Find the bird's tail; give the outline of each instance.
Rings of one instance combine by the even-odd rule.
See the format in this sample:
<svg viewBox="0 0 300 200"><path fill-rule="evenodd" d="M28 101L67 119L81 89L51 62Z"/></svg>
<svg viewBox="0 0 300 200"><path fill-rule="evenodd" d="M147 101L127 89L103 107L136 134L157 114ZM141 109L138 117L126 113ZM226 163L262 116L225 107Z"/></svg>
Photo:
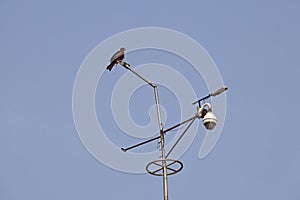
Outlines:
<svg viewBox="0 0 300 200"><path fill-rule="evenodd" d="M110 71L111 71L114 65L114 63L112 63L108 65L106 69Z"/></svg>

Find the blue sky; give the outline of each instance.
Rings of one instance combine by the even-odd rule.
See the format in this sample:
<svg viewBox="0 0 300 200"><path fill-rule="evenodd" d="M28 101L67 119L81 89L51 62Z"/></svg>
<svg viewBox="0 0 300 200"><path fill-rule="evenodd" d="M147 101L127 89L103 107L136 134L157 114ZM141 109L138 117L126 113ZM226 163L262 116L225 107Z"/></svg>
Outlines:
<svg viewBox="0 0 300 200"><path fill-rule="evenodd" d="M77 71L84 59L94 47L112 35L129 29L150 26L170 28L181 32L193 38L205 48L218 66L225 84L230 88L227 94L227 115L222 135L217 145L208 157L202 160L197 159L202 137L198 136L191 147L180 159L185 164L182 172L169 179L170 199L247 199L300 200L300 154L298 122L299 118L299 85L300 63L298 54L300 44L299 9L300 5L298 1L188 1L184 2L158 1L112 1L77 1L2 1L0 3L1 46L0 73L0 109L0 199L6 200L65 199L79 200L84 199L162 199L162 186L161 179L147 174L129 174L110 169L92 157L80 142L74 123L72 113L72 90ZM196 93L200 96L208 94L203 85ZM114 125L111 121L104 119L103 123ZM205 130L200 126L199 135ZM169 92L163 91L162 98ZM133 112L138 117L141 113Z"/></svg>

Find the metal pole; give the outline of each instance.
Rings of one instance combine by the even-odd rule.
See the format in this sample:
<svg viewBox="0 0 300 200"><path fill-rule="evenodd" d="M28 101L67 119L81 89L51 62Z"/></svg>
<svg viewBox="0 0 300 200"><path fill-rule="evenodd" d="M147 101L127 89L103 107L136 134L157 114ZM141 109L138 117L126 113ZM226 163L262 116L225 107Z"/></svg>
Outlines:
<svg viewBox="0 0 300 200"><path fill-rule="evenodd" d="M164 200L168 200L168 184L167 173L167 169L165 153L165 144L163 128L161 117L159 101L158 94L157 86L155 85L154 84L154 89L156 105L158 118L159 125L160 131L161 144L162 158L163 176L163 186L164 196Z"/></svg>
<svg viewBox="0 0 300 200"><path fill-rule="evenodd" d="M159 125L161 142L162 156L163 174L163 184L164 196L164 200L168 200L168 189L167 172L167 168L165 154L164 134L162 122L161 117L159 101L158 94L157 86L142 76L132 69L131 70L130 65L122 60L122 61L118 62L127 69L129 70L144 81L148 84L153 87L155 96L156 107L157 111L158 121Z"/></svg>

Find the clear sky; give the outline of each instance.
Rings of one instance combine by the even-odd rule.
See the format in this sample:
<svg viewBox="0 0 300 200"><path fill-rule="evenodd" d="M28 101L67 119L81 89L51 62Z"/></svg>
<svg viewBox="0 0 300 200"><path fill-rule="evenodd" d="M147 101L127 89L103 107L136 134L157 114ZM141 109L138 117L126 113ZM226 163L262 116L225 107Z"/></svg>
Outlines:
<svg viewBox="0 0 300 200"><path fill-rule="evenodd" d="M212 200L231 199L300 200L300 165L299 104L300 100L299 89L300 62L299 57L300 36L299 18L300 3L296 0L242 1L155 1L16 1L0 0L0 7L0 92L0 200L50 200L142 199L146 200L162 199L162 179L145 174L133 174L120 172L109 168L98 161L85 149L78 136L73 119L72 110L72 92L76 74L81 64L90 51L101 42L113 35L129 29L150 26L169 28L179 31L191 37L203 46L214 60L219 69L225 83L229 88L227 95L227 112L225 124L221 138L209 156L202 160L197 159L204 129L200 124L196 139L190 148L180 159L184 164L183 171L169 178L169 195L171 200L188 199L208 199ZM97 108L100 121L113 130L112 134L121 135L109 114L107 119L101 115L101 104ZM164 59L156 52L157 60L148 57L144 51L145 61L141 57L135 60L133 52L131 61L141 64L151 61L158 62ZM146 122L143 112L132 111L133 119L142 124ZM115 69L116 76L109 73L108 84L113 84L124 71ZM139 103L146 92L142 89L134 95L138 106L143 107ZM200 98L208 92L205 85L195 91ZM116 136L111 136L113 141L120 144L132 144L136 140L119 141ZM178 104L174 100L169 108L165 103L166 113ZM162 90L162 102L168 102L163 98L168 96L168 90ZM178 121L176 117L171 117L167 124L173 124ZM199 85L203 84L203 80L199 78Z"/></svg>

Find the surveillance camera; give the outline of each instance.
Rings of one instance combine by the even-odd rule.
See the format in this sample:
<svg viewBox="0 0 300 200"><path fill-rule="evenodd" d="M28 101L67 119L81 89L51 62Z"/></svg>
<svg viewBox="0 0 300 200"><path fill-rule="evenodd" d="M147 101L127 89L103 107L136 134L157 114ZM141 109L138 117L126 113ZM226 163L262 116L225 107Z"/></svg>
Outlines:
<svg viewBox="0 0 300 200"><path fill-rule="evenodd" d="M208 111L204 117L203 119L203 123L206 128L206 129L211 130L215 128L213 127L215 127L217 123L217 119L215 115L210 111Z"/></svg>

